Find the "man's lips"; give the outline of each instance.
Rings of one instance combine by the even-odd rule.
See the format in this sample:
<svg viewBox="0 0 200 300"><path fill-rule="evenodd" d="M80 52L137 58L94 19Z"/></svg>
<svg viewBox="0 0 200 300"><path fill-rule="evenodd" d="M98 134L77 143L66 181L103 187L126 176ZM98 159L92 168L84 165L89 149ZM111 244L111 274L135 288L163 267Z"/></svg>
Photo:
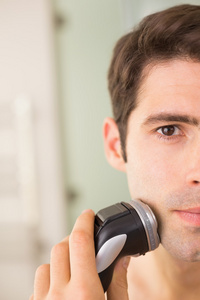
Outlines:
<svg viewBox="0 0 200 300"><path fill-rule="evenodd" d="M193 207L195 208L191 208L182 210L175 210L175 213L184 221L194 226L200 226L200 207Z"/></svg>

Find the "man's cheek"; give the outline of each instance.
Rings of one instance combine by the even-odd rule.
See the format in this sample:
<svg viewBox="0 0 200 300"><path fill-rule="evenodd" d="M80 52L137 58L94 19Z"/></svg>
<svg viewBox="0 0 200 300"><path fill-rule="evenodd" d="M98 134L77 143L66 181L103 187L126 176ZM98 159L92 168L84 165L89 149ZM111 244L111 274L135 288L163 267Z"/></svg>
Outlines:
<svg viewBox="0 0 200 300"><path fill-rule="evenodd" d="M132 170L128 172L128 181L129 189L132 198L147 199L155 199L159 197L160 199L160 193L163 192L162 185L161 183L158 183L158 180L155 175L158 173L150 172L144 167L145 168L140 167L140 168ZM164 178L163 181L165 181Z"/></svg>
<svg viewBox="0 0 200 300"><path fill-rule="evenodd" d="M138 181L140 180L140 184L141 182L143 188L146 188L152 192L160 191L160 189L163 193L163 189L165 190L168 186L169 182L171 178L169 174L168 167L166 164L161 162L157 160L147 159L148 160L141 161L138 172L137 171L138 178L137 182Z"/></svg>

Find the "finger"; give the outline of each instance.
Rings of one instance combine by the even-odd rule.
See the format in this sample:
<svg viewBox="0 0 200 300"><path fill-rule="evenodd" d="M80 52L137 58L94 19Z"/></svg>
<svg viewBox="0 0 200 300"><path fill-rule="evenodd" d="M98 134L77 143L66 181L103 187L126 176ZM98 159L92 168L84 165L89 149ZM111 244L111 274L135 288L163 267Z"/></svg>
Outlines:
<svg viewBox="0 0 200 300"><path fill-rule="evenodd" d="M95 281L98 276L96 269L95 257L94 240L94 213L92 210L88 210L83 212L77 220L70 236L69 244L70 250L71 275L71 276L78 281L84 282L82 281L90 275L90 280L95 278Z"/></svg>
<svg viewBox="0 0 200 300"><path fill-rule="evenodd" d="M34 295L32 294L29 299L30 300L34 300Z"/></svg>
<svg viewBox="0 0 200 300"><path fill-rule="evenodd" d="M119 300L124 299L122 300L127 300L129 299L128 294L127 272L127 270L130 259L129 257L125 257L121 259L117 264L114 271L112 281L107 292L107 299L110 300Z"/></svg>
<svg viewBox="0 0 200 300"><path fill-rule="evenodd" d="M53 247L51 252L50 271L51 284L51 288L59 290L67 284L70 278L70 273L69 252L69 237L66 237L63 241Z"/></svg>
<svg viewBox="0 0 200 300"><path fill-rule="evenodd" d="M50 282L50 267L47 263L46 265L41 265L36 271L34 286L34 298L31 299L38 300L42 300L47 294L49 290Z"/></svg>

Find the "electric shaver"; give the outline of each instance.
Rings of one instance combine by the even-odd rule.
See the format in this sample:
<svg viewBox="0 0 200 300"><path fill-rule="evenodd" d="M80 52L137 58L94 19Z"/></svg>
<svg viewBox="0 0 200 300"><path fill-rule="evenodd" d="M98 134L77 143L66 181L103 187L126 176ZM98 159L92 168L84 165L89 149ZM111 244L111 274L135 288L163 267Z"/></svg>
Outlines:
<svg viewBox="0 0 200 300"><path fill-rule="evenodd" d="M121 202L103 209L98 212L95 217L95 229L94 238L95 242L96 262L97 271L99 275L104 291L106 292L111 282L114 269L116 262L121 258L125 256L138 256L144 254L157 248L160 242L159 236L157 230L157 221L152 211L149 206L138 200L131 200L130 203Z"/></svg>

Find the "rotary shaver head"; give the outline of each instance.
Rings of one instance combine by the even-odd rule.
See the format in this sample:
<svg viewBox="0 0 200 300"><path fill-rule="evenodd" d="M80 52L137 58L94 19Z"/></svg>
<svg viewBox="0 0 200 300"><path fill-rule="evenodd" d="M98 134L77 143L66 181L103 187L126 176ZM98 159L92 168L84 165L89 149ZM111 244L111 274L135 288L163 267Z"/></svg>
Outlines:
<svg viewBox="0 0 200 300"><path fill-rule="evenodd" d="M143 224L145 230L149 248L149 251L151 251L157 248L160 242L160 239L157 231L158 225L157 221L150 207L144 203L138 200L131 200L130 203L132 207L136 210Z"/></svg>
<svg viewBox="0 0 200 300"><path fill-rule="evenodd" d="M96 257L96 264L100 279L105 292L106 291L112 279L112 276L116 262L123 256L138 256L144 254L157 248L160 242L159 236L157 230L158 225L155 217L149 206L138 200L131 200L130 203L121 202L100 210L96 215L95 220L95 236L94 234Z"/></svg>

